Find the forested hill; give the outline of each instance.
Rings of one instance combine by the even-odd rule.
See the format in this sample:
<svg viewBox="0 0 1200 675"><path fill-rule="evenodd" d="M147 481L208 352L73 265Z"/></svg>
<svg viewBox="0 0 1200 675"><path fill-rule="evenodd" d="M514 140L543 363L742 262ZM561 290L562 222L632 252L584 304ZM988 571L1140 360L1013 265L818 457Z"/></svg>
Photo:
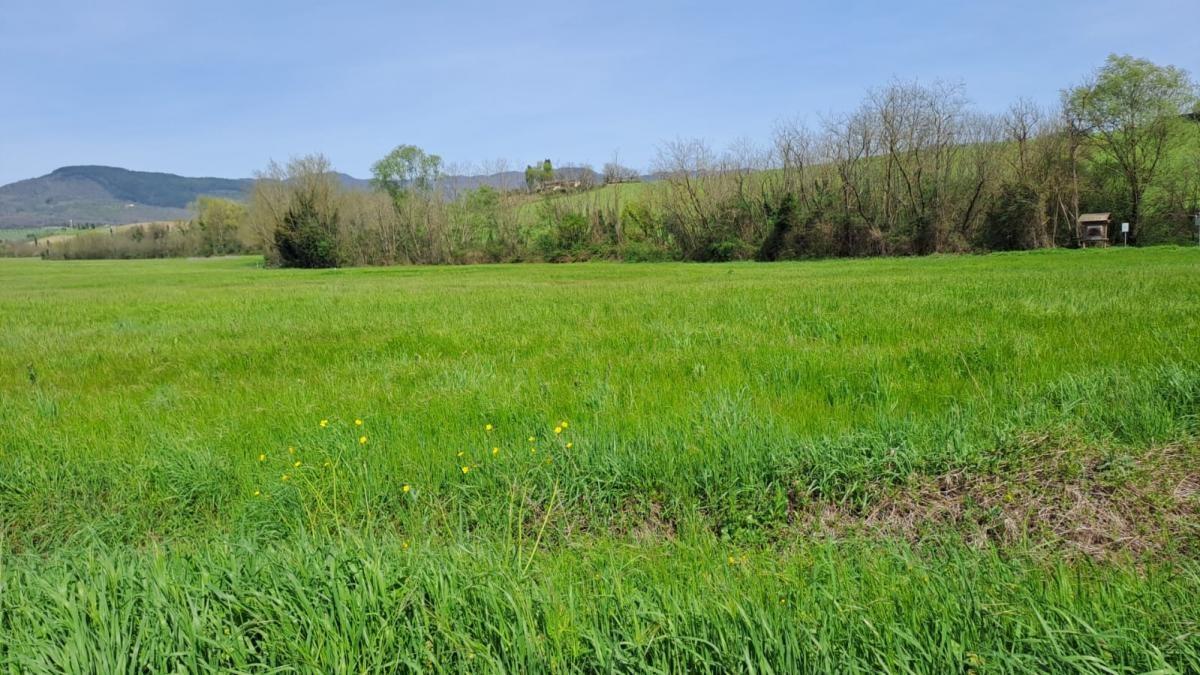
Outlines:
<svg viewBox="0 0 1200 675"><path fill-rule="evenodd" d="M62 224L72 221L110 224L187 218L187 206L201 194L239 199L245 197L252 183L251 179L196 178L164 173L136 171L106 166L69 166L60 168L44 176L0 186L0 227L27 227Z"/></svg>
<svg viewBox="0 0 1200 675"><path fill-rule="evenodd" d="M136 171L116 167L88 165L63 167L43 176L0 186L0 228L22 228L83 223L118 224L185 219L191 216L186 207L202 195L242 200L247 198L254 180L250 178L235 179L207 177L186 177L168 173ZM486 185L500 189L514 189L525 185L523 174L517 170L489 174L444 176L439 181L450 197L461 191ZM369 189L369 181L340 173L338 177L343 187L353 190ZM564 177L573 178L587 172L591 182L599 181L599 175L586 168L567 167L559 170Z"/></svg>

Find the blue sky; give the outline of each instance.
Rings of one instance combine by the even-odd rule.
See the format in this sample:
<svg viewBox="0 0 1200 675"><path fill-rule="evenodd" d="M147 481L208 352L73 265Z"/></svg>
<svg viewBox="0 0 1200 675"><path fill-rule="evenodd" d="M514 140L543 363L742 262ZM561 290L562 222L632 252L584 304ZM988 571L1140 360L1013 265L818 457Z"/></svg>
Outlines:
<svg viewBox="0 0 1200 675"><path fill-rule="evenodd" d="M623 163L647 169L662 141L700 136L718 148L744 137L762 143L779 120L798 117L817 123L821 116L853 108L867 91L894 78L962 82L976 108L998 112L1020 96L1047 104L1116 51L1200 72L1200 5L1196 0L988 2L650 2L359 2L255 1L225 2L0 0L0 184L46 173L63 164L104 164L192 175L248 176L273 159L323 151L339 170L366 177L371 163L399 143L414 143L463 168L502 158L518 168L547 156L562 163L589 162L598 167L618 152Z"/></svg>

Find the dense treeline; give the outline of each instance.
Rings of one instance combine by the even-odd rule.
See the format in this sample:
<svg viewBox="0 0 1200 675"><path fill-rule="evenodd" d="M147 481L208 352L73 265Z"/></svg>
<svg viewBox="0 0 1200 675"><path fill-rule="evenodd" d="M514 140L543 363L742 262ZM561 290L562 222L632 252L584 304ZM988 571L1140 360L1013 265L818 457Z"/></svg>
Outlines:
<svg viewBox="0 0 1200 675"><path fill-rule="evenodd" d="M959 85L897 82L869 93L857 110L815 124L780 123L766 148L744 141L719 154L701 140L677 140L662 145L652 169L658 180L633 184L637 173L613 163L602 172L557 173L547 160L526 168L524 185L454 191L445 185L441 158L413 146L400 146L373 166L372 191L348 189L319 154L272 165L258 177L247 207L215 198L200 201L193 223L136 240L127 232L103 245L98 237L50 247L52 257L125 257L263 252L272 264L310 267L607 258L634 260L770 260L838 256L911 255L1078 245L1077 218L1083 212L1112 212L1114 223L1130 222L1130 244L1179 242L1195 236L1191 216L1200 211L1200 117L1196 88L1185 71L1126 56L1113 56L1085 82L1065 91L1057 109L1043 109L1022 100L1000 115L972 110ZM580 177L600 176L606 185L596 187Z"/></svg>
<svg viewBox="0 0 1200 675"><path fill-rule="evenodd" d="M192 220L180 222L161 222L94 228L77 235L64 235L13 245L10 250L16 254L39 255L52 259L126 259L228 255L253 252L262 250L251 245L246 235L247 206L239 202L219 197L200 197L190 206L195 215Z"/></svg>
<svg viewBox="0 0 1200 675"><path fill-rule="evenodd" d="M1078 217L1083 211L1113 212L1115 222L1130 221L1133 243L1175 242L1191 235L1190 214L1200 210L1200 127L1195 120L1196 90L1184 71L1115 55L1088 81L1064 92L1059 110L1044 110L1022 101L1002 115L987 115L971 110L958 85L895 83L869 94L857 110L814 127L781 124L765 150L744 142L719 155L698 139L665 143L653 170L662 180L634 187L614 186L573 195L533 197L484 187L452 198L438 188L441 160L412 146L402 146L374 166L376 193L343 192L320 156L297 160L284 169L274 166L253 195L251 211L259 245L278 263L308 265L427 263L605 257L690 260L775 259L834 256L904 255L1076 245ZM548 163L536 172L537 183L550 179Z"/></svg>

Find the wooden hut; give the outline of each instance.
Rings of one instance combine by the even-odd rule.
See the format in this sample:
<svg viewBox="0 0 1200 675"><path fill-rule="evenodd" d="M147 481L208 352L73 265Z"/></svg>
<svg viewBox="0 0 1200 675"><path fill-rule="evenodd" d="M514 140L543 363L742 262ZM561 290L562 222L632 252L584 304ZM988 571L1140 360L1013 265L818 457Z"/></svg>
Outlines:
<svg viewBox="0 0 1200 675"><path fill-rule="evenodd" d="M1106 247L1109 243L1109 227L1111 223L1111 213L1088 213L1080 215L1078 219L1079 239L1081 246L1086 247L1095 246Z"/></svg>

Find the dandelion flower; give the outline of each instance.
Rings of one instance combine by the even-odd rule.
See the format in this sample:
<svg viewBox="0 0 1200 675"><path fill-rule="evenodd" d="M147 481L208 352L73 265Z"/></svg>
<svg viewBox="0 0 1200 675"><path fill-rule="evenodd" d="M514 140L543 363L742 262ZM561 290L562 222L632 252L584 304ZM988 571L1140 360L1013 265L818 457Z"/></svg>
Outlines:
<svg viewBox="0 0 1200 675"><path fill-rule="evenodd" d="M493 446L492 451L493 456L498 455L499 451L499 449L498 447L494 447Z"/></svg>
<svg viewBox="0 0 1200 675"><path fill-rule="evenodd" d="M328 420L326 419L321 419L319 425L322 428L326 428L328 425Z"/></svg>
<svg viewBox="0 0 1200 675"><path fill-rule="evenodd" d="M734 556L729 556L728 559L728 564L732 565L736 564L736 560Z"/></svg>
<svg viewBox="0 0 1200 675"><path fill-rule="evenodd" d="M411 492L411 486L408 484L404 484L402 487L402 492L407 493Z"/></svg>
<svg viewBox="0 0 1200 675"><path fill-rule="evenodd" d="M465 453L463 451L459 451L457 454L457 457L463 457Z"/></svg>
<svg viewBox="0 0 1200 675"><path fill-rule="evenodd" d="M355 426L361 426L363 425L363 421L360 419L355 419Z"/></svg>
<svg viewBox="0 0 1200 675"><path fill-rule="evenodd" d="M572 442L568 442L565 447L568 449L570 449L573 447L573 443Z"/></svg>
<svg viewBox="0 0 1200 675"><path fill-rule="evenodd" d="M470 466L463 465L461 468L462 473L465 474L469 473L470 469Z"/></svg>
<svg viewBox="0 0 1200 675"><path fill-rule="evenodd" d="M493 426L493 425L489 423L485 425L485 431L492 431L494 427Z"/></svg>
<svg viewBox="0 0 1200 675"><path fill-rule="evenodd" d="M365 445L367 442L367 438L364 434L364 436L360 436L359 441L358 441L360 445Z"/></svg>
<svg viewBox="0 0 1200 675"><path fill-rule="evenodd" d="M281 480L283 481L287 481L291 478L290 477L288 474L284 474L281 476Z"/></svg>
<svg viewBox="0 0 1200 675"><path fill-rule="evenodd" d="M530 436L529 438L528 436L528 441L531 443L535 442L535 438L534 436Z"/></svg>
<svg viewBox="0 0 1200 675"><path fill-rule="evenodd" d="M402 548L407 550L408 549L410 545L409 542L405 541L403 542L402 543Z"/></svg>
<svg viewBox="0 0 1200 675"><path fill-rule="evenodd" d="M563 429L561 426L559 426L554 428L554 432L556 435L562 433Z"/></svg>
<svg viewBox="0 0 1200 675"><path fill-rule="evenodd" d="M253 494L253 496L257 496L256 497L261 495L261 491L259 490L255 490Z"/></svg>
<svg viewBox="0 0 1200 675"><path fill-rule="evenodd" d="M294 462L293 467L295 468L299 468L302 464L302 462L298 460Z"/></svg>
<svg viewBox="0 0 1200 675"><path fill-rule="evenodd" d="M565 421L561 421L559 426L564 429L568 428L568 422L564 420Z"/></svg>
<svg viewBox="0 0 1200 675"><path fill-rule="evenodd" d="M258 461L261 462L265 461L266 457L265 453L261 453L258 457Z"/></svg>

